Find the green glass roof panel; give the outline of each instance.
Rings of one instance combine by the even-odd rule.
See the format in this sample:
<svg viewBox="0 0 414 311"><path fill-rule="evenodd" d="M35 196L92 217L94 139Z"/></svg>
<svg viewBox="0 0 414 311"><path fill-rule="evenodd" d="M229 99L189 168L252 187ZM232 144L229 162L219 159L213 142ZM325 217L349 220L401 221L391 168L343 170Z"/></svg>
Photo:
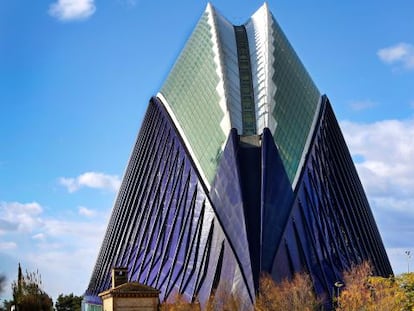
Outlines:
<svg viewBox="0 0 414 311"><path fill-rule="evenodd" d="M294 180L306 143L316 111L320 95L319 91L315 85L276 21L273 18L274 60L274 74L272 78L277 88L274 99L275 103L274 109L272 113L277 125L275 132L273 134L276 144L278 145L285 168L291 182Z"/></svg>
<svg viewBox="0 0 414 311"><path fill-rule="evenodd" d="M166 99L186 137L198 161L205 176L211 184L214 178L222 146L226 138L220 125L224 115L219 103L221 99L216 89L220 79L217 73L217 68L213 46L211 27L208 22L209 15L206 11L200 20L162 88L161 92Z"/></svg>

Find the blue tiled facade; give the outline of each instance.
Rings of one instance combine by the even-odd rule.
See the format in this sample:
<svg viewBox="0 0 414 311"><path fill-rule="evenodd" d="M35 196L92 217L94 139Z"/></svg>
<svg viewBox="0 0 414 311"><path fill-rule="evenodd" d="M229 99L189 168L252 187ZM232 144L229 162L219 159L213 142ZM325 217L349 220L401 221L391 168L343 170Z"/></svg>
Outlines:
<svg viewBox="0 0 414 311"><path fill-rule="evenodd" d="M365 194L331 106L327 97L323 96L321 113L307 157L300 180L295 191L295 198L290 210L286 225L273 264L272 275L277 281L288 275L304 270L310 274L317 294L326 299L332 296L333 284L337 281L341 281L343 271L356 264L366 261L371 262L376 275L388 276L392 274L392 270Z"/></svg>
<svg viewBox="0 0 414 311"><path fill-rule="evenodd" d="M204 303L209 297L213 288L220 284L213 282L216 274L219 281L225 278L230 282L240 277L244 270L239 268L241 262L235 252L241 247L237 240L232 246L209 198L175 128L159 100L153 97L148 109L124 178L90 283L85 295L85 302L95 303L99 302L98 294L110 287L111 268L120 266L128 268L130 280L150 285L161 290L161 301L182 293L190 301L196 299ZM240 285L240 292L244 294L250 302L254 300L254 287L247 281L251 279L251 273L247 273ZM247 253L242 262L249 263L249 257ZM235 226L233 232L238 233L239 228ZM234 196L241 195L235 190ZM229 207L235 202L230 202Z"/></svg>
<svg viewBox="0 0 414 311"><path fill-rule="evenodd" d="M161 300L167 300L180 292L190 301L198 300L203 305L220 283L233 284L238 294L243 293L247 310L254 302L260 275L264 272L269 273L276 281L292 277L295 272L305 271L310 273L317 294L323 297L330 297L334 282L341 279L341 271L365 260L371 260L378 275L390 275L392 271L366 198L328 100L324 97L318 123L301 177L294 191L291 186L270 131L266 129L260 136L254 136L252 142L247 141L233 129L230 133L211 190L206 190L183 143L162 103L155 97L151 101L124 179L85 299L96 303L98 294L110 287L111 268L117 266L128 267L131 281L138 281L161 290ZM259 170L255 175L251 170Z"/></svg>

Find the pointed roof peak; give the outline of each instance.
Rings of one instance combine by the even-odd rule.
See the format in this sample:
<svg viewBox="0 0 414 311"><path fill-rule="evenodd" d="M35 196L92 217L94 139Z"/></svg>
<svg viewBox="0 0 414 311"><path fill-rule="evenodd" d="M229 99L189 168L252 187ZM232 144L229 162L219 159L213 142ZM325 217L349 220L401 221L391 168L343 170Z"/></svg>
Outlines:
<svg viewBox="0 0 414 311"><path fill-rule="evenodd" d="M269 4L265 1L261 7L262 8L267 10L268 11L269 10L268 5Z"/></svg>
<svg viewBox="0 0 414 311"><path fill-rule="evenodd" d="M271 16L272 16L272 14L269 9L268 3L265 1L251 16L246 22L245 24L247 24L251 17L255 16L256 15L262 14L268 17ZM205 12L213 13L217 14L218 11L217 10L214 5L210 2L207 2L206 9L205 7ZM224 16L221 17L225 18Z"/></svg>
<svg viewBox="0 0 414 311"><path fill-rule="evenodd" d="M259 8L252 16L253 17L261 14L267 16L267 17L272 16L272 14L269 9L269 7L267 3L268 2L264 2L262 6L260 7Z"/></svg>
<svg viewBox="0 0 414 311"><path fill-rule="evenodd" d="M205 11L210 12L214 12L215 10L215 8L210 1L209 3L208 1Z"/></svg>

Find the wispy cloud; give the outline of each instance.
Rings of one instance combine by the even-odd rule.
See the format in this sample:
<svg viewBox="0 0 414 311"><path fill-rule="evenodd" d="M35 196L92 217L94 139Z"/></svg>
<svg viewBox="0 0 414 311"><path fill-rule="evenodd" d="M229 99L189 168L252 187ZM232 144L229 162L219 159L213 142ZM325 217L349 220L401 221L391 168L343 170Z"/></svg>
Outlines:
<svg viewBox="0 0 414 311"><path fill-rule="evenodd" d="M349 104L350 108L355 111L360 111L372 108L376 106L377 104L377 103L370 100L357 100L355 101L351 101Z"/></svg>
<svg viewBox="0 0 414 311"><path fill-rule="evenodd" d="M0 202L0 220L9 224L8 231L3 231L0 243L0 253L2 261L6 255L11 264L21 262L23 266L29 270L38 269L42 274L46 292L56 298L61 292L62 288L68 288L76 294L81 295L84 291L104 235L104 231L109 217L109 208L98 213L86 208L78 208L80 214L95 215L88 218L76 216L72 218L60 215L51 216L46 214L45 209L38 203ZM6 276L11 282L15 276L12 272ZM74 274L82 276L73 281ZM82 260L73 260L73 258L82 258Z"/></svg>
<svg viewBox="0 0 414 311"><path fill-rule="evenodd" d="M414 46L410 44L402 42L395 45L378 50L377 54L380 59L387 64L400 66L405 69L414 69Z"/></svg>
<svg viewBox="0 0 414 311"><path fill-rule="evenodd" d="M18 245L14 242L0 242L0 250L6 250L15 249L17 246Z"/></svg>
<svg viewBox="0 0 414 311"><path fill-rule="evenodd" d="M411 141L414 136L414 120L385 120L380 122L370 123L357 123L345 121L341 123L344 135L352 155L356 156L361 159L356 165L362 182L366 191L387 248L392 249L414 249L414 232L411 227L414 219L414 172L412 161L414 157L414 146ZM403 271L394 271L398 273Z"/></svg>
<svg viewBox="0 0 414 311"><path fill-rule="evenodd" d="M96 10L96 7L93 0L59 0L56 2L51 4L49 8L49 14L54 17L58 19L63 21L78 20L85 19L93 15Z"/></svg>
<svg viewBox="0 0 414 311"><path fill-rule="evenodd" d="M41 206L36 202L29 203L11 202L0 202L0 233L4 232L17 231L31 231L35 227L39 225L40 221L39 215L41 214L43 210Z"/></svg>
<svg viewBox="0 0 414 311"><path fill-rule="evenodd" d="M72 193L78 190L83 187L87 187L91 188L108 190L115 192L119 189L121 182L118 176L114 175L108 175L103 173L95 172L86 172L74 178L69 178L63 177L59 178L59 182L62 186L66 187L69 192Z"/></svg>
<svg viewBox="0 0 414 311"><path fill-rule="evenodd" d="M104 236L109 210L104 213L99 213L95 217L87 218L63 219L55 218L45 218L42 232L46 238L39 239L35 248L25 250L24 258L28 264L37 268L42 272L42 277L47 287L45 290L55 298L60 294L62 288L67 288L67 284L71 284L69 290L78 295L82 294L88 282L97 255ZM80 275L80 277L73 281L73 275ZM74 258L82 258L82 260L74 260Z"/></svg>
<svg viewBox="0 0 414 311"><path fill-rule="evenodd" d="M91 209L89 209L83 206L79 206L81 207L78 207L78 211L79 215L89 217L94 217L96 215L96 211L95 211Z"/></svg>
<svg viewBox="0 0 414 311"><path fill-rule="evenodd" d="M46 236L44 233L38 233L34 235L33 234L32 239L36 240L41 241L45 240Z"/></svg>

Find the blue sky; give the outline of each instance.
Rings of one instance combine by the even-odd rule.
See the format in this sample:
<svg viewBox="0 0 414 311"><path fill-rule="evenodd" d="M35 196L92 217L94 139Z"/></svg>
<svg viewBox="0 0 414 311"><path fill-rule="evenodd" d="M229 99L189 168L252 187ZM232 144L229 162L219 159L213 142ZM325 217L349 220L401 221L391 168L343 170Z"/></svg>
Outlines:
<svg viewBox="0 0 414 311"><path fill-rule="evenodd" d="M206 6L206 1L72 0L1 0L0 5L0 273L6 274L10 282L16 278L18 261L30 271L39 269L46 291L55 298L61 293L82 294L88 283L114 200L149 98L157 93L185 42ZM329 96L342 127L367 193L395 273L405 272L408 268L404 250L414 251L414 53L414 5L413 1L284 1L268 1L270 8L322 93ZM214 6L234 24L244 23L263 3L259 1L227 1L212 2ZM9 290L0 297L9 296Z"/></svg>

